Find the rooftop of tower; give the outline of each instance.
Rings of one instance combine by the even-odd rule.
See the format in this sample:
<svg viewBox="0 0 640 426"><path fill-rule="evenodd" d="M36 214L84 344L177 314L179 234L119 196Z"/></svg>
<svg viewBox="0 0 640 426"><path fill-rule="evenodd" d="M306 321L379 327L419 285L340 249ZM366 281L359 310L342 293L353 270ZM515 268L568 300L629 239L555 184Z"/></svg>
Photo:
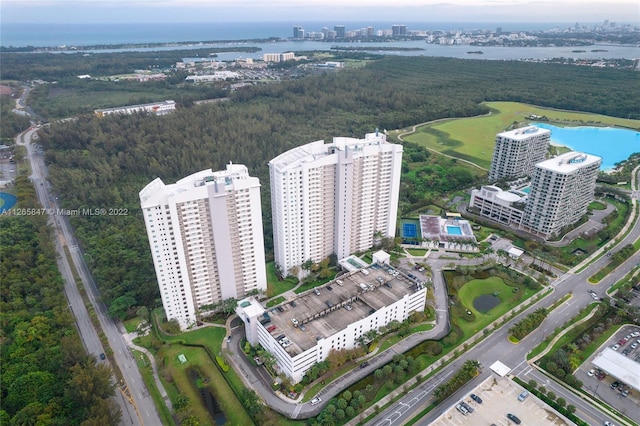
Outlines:
<svg viewBox="0 0 640 426"><path fill-rule="evenodd" d="M230 185L234 180L251 178L245 165L229 163L224 171L215 171L208 169L197 172L178 180L176 183L167 185L158 177L142 189L139 194L143 205L152 205L157 202L162 198L178 194L206 184L221 185Z"/></svg>
<svg viewBox="0 0 640 426"><path fill-rule="evenodd" d="M332 154L336 151L344 151L347 147L354 150L365 146L376 145L387 143L385 134L378 132L366 134L364 139L345 137L335 137L331 143L326 143L322 140L311 142L301 146L296 147L287 151L272 159L269 164L279 170L282 170L290 166L294 166L300 163L315 161L321 158Z"/></svg>
<svg viewBox="0 0 640 426"><path fill-rule="evenodd" d="M594 155L578 152L571 151L541 162L536 164L536 167L560 173L571 173L574 171L589 165L602 162L602 158Z"/></svg>
<svg viewBox="0 0 640 426"><path fill-rule="evenodd" d="M541 128L534 126L528 126L512 130L499 133L497 136L516 140L520 140L528 138L532 136L537 135L550 134L551 132L550 130Z"/></svg>

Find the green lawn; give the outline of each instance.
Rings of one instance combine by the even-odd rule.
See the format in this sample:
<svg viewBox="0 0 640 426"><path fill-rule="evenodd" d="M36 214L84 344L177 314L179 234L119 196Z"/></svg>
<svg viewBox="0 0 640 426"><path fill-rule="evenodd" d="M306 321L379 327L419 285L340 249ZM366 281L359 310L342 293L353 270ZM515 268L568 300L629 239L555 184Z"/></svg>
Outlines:
<svg viewBox="0 0 640 426"><path fill-rule="evenodd" d="M474 314L476 319L470 322L463 319L459 320L458 323L467 338L471 335L483 329L492 322L512 309L537 292L527 288L520 287L517 293L512 292L515 287L507 285L500 277L493 276L488 278L471 280L461 287L458 292L458 296L464 306ZM497 290L501 303L492 309L487 313L482 313L476 310L473 306L473 301L479 296L487 294L490 295Z"/></svg>
<svg viewBox="0 0 640 426"><path fill-rule="evenodd" d="M406 249L406 251L410 253L413 256L423 256L426 254L427 250L423 249Z"/></svg>
<svg viewBox="0 0 640 426"><path fill-rule="evenodd" d="M208 327L174 336L160 335L165 344L160 344L153 334L136 339L136 343L146 347L153 351L157 350L155 357L160 369L165 370L159 374L171 399L174 403L179 393L188 396L193 413L199 418L202 425L214 425L213 419L208 414L188 376L187 368L197 368L206 380L205 386L209 388L219 404L227 419L227 425L251 425L253 422L229 385L228 380L239 393L244 386L233 370L223 374L204 348L207 348L212 356L218 355L226 332L225 328L215 327ZM185 355L187 362L182 365L178 359L179 354ZM181 343L203 346L185 346Z"/></svg>
<svg viewBox="0 0 640 426"><path fill-rule="evenodd" d="M266 264L267 284L267 296L272 297L280 294L293 288L298 282L297 278L290 277L280 281L275 272L275 262L270 262Z"/></svg>
<svg viewBox="0 0 640 426"><path fill-rule="evenodd" d="M502 132L515 122L523 124L532 121L527 118L532 114L547 117L552 124L577 125L589 124L598 125L612 125L636 129L640 129L640 120L631 120L594 114L548 109L515 102L488 102L484 104L491 108L492 113L488 116L446 120L418 127L415 133L403 137L403 139L421 145L438 152L471 161L485 168L489 168L494 148L496 134Z"/></svg>

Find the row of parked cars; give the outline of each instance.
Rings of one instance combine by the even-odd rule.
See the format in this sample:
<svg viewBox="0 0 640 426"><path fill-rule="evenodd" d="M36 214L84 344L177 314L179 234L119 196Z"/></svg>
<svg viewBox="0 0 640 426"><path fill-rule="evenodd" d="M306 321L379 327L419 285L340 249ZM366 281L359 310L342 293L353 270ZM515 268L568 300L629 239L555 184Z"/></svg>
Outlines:
<svg viewBox="0 0 640 426"><path fill-rule="evenodd" d="M615 344L611 346L612 349L617 351L619 349L625 346L628 342L632 342L628 347L623 349L622 354L626 356L630 354L632 350L636 349L640 344L640 339L633 341L634 338L640 337L640 332L636 331L627 335L621 339Z"/></svg>
<svg viewBox="0 0 640 426"><path fill-rule="evenodd" d="M474 409L470 405L463 401L460 401L455 407L458 411L464 415L470 414L474 412ZM477 403L480 404L482 403L482 399L480 397L475 394L470 394L470 398Z"/></svg>

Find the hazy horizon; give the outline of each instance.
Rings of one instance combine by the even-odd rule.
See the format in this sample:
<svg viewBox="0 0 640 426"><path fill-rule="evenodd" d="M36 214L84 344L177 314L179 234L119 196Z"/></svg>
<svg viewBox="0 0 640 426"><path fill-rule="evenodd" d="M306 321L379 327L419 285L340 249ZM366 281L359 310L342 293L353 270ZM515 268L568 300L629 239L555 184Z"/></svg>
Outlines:
<svg viewBox="0 0 640 426"><path fill-rule="evenodd" d="M621 23L640 23L640 3L636 0L423 0L323 0L276 0L269 2L253 0L29 0L4 0L0 3L1 23L31 24L114 23L142 23L259 22L281 22L295 25L295 21L337 23L355 21L395 21L399 24L409 24L413 22L509 23L600 23L605 20Z"/></svg>

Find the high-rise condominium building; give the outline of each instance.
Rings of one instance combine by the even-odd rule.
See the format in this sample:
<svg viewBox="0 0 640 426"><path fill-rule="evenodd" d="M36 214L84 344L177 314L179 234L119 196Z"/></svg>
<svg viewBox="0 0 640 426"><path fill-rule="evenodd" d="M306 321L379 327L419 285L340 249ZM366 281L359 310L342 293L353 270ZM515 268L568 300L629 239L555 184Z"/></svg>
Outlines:
<svg viewBox="0 0 640 426"><path fill-rule="evenodd" d="M373 244L374 234L378 232L383 236L394 236L396 223L403 146L389 143L383 133L366 134L364 139L336 137L332 143L326 144L321 140L292 149L269 161L275 260L283 272L288 273L292 267L301 265L309 259L318 262L334 253L341 259L352 253L370 248Z"/></svg>
<svg viewBox="0 0 640 426"><path fill-rule="evenodd" d="M301 39L305 38L305 31L303 27L299 26L294 26L293 29L293 38L297 39Z"/></svg>
<svg viewBox="0 0 640 426"><path fill-rule="evenodd" d="M569 152L536 164L531 180L531 190L525 208L522 227L529 232L536 233L546 238L558 233L562 228L576 222L586 213L589 203L593 201L596 181L602 160L600 157L578 152Z"/></svg>
<svg viewBox="0 0 640 426"><path fill-rule="evenodd" d="M501 133L496 136L495 146L489 176L489 181L493 182L503 178L514 178L531 175L535 164L545 159L549 144L551 131L532 126L522 128Z"/></svg>
<svg viewBox="0 0 640 426"><path fill-rule="evenodd" d="M165 185L159 177L147 185L139 194L157 278L167 319L177 319L183 329L196 322L196 312L201 306L215 303L228 298L242 298L251 290L266 290L266 277L259 179L249 176L246 166L229 164L224 171L204 170L184 178L173 184Z"/></svg>

